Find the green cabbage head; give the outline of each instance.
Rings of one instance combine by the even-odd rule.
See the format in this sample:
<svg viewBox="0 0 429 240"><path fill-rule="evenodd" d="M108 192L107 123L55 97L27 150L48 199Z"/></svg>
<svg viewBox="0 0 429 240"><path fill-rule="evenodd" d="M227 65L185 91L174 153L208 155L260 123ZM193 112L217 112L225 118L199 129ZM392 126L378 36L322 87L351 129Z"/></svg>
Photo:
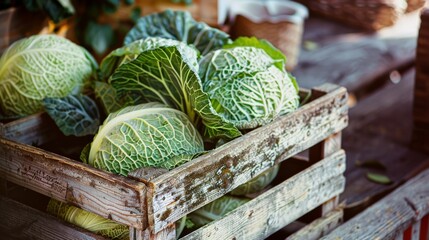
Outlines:
<svg viewBox="0 0 429 240"><path fill-rule="evenodd" d="M280 115L295 111L299 105L299 98L294 79L285 71L278 68L275 61L262 49L253 47L233 47L235 48L223 49L214 51L203 57L200 61L200 69L199 74L203 84L203 90L208 94L212 104L217 113L240 129L251 129L268 123Z"/></svg>
<svg viewBox="0 0 429 240"><path fill-rule="evenodd" d="M91 144L87 161L91 165L97 168L121 175L127 175L129 172L142 167L152 167L170 169L189 161L204 152L204 147L202 138L196 129L189 120L186 114L178 110L171 108L159 103L147 103L134 106L126 107L114 113L110 114L101 127Z"/></svg>
<svg viewBox="0 0 429 240"><path fill-rule="evenodd" d="M47 97L56 98L65 97L75 90L79 91L90 77L96 68L96 64L94 60L86 50L66 39L55 35L37 35L29 38L22 39L16 42L7 49L0 59L0 112L6 117L19 117L29 115L42 110L42 100Z"/></svg>

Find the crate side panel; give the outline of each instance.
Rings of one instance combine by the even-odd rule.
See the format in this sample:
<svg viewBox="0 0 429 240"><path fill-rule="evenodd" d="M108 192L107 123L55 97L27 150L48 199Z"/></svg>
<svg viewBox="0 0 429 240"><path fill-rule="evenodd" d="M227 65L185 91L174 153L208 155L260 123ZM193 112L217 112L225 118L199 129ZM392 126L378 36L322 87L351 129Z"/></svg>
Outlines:
<svg viewBox="0 0 429 240"><path fill-rule="evenodd" d="M82 229L80 229L65 223L48 214L11 200L0 196L0 210L1 214L0 221L0 234L2 230L13 239L29 239L52 240L62 239L65 240L72 240L76 239L87 240L104 240L104 238L95 234Z"/></svg>
<svg viewBox="0 0 429 240"><path fill-rule="evenodd" d="M110 219L141 229L146 228L146 202L145 198L146 188L144 184L92 168L86 165L37 148L13 142L0 138L0 177L19 185L56 199L67 202Z"/></svg>
<svg viewBox="0 0 429 240"><path fill-rule="evenodd" d="M191 162L160 176L153 181L154 194L149 205L149 221L154 221L155 232L159 231L170 222L177 220L186 214L220 197L231 190L261 173L275 164L304 150L346 127L348 121L346 104L347 94L344 88L338 88L332 92L304 106L293 113L283 117L266 126L257 129L209 153L198 158Z"/></svg>
<svg viewBox="0 0 429 240"><path fill-rule="evenodd" d="M345 156L344 151L340 151L319 162L264 193L258 197L234 210L221 219L205 226L184 237L184 239L262 239L268 236L307 213L329 199L339 194L344 190L345 180L342 174L345 170Z"/></svg>

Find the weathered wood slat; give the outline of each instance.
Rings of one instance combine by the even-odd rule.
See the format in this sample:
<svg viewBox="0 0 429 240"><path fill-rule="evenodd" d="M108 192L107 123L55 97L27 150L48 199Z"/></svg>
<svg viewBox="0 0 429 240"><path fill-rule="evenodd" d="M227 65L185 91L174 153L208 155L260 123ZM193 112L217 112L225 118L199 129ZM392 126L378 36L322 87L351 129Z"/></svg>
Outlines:
<svg viewBox="0 0 429 240"><path fill-rule="evenodd" d="M398 234L402 232L414 223L421 220L425 215L429 213L429 193L428 189L429 175L429 170L426 170L384 198L344 224L322 239L328 240L331 239L340 240L353 239L357 240L362 239L392 239Z"/></svg>
<svg viewBox="0 0 429 240"><path fill-rule="evenodd" d="M98 214L104 217L141 229L146 228L146 209L145 202L146 186L142 183L93 168L85 164L33 147L17 143L4 139L0 138L0 176L8 181L15 183L50 197L76 205L84 209Z"/></svg>
<svg viewBox="0 0 429 240"><path fill-rule="evenodd" d="M65 240L73 240L77 239L82 240L104 240L105 238L82 229L78 228L59 220L56 218L50 215L14 201L0 196L0 211L1 215L0 220L0 238L5 239L21 239L56 240L60 239ZM11 236L3 236L4 233Z"/></svg>
<svg viewBox="0 0 429 240"><path fill-rule="evenodd" d="M341 150L328 157L262 194L257 198L237 208L218 221L209 224L185 236L182 240L201 239L262 239L266 237L290 223L334 196L340 194L343 190L345 184L345 180L342 174L345 170L345 152Z"/></svg>
<svg viewBox="0 0 429 240"><path fill-rule="evenodd" d="M0 123L0 136L14 141L30 145L40 145L48 142L63 134L58 130L58 129L52 119L45 113L38 113L16 120L12 121L8 123Z"/></svg>
<svg viewBox="0 0 429 240"><path fill-rule="evenodd" d="M168 223L176 221L184 215L214 200L269 168L278 162L294 155L321 141L330 135L340 131L346 127L348 121L347 110L347 94L345 88L337 88L331 92L313 102L308 103L293 113L278 119L267 126L261 127L204 155L153 180L149 185L148 195L154 197L148 197L151 201L148 206L149 216L149 224L154 227L155 233L163 229Z"/></svg>
<svg viewBox="0 0 429 240"><path fill-rule="evenodd" d="M286 240L318 240L323 236L330 232L337 227L342 223L343 215L343 209L338 209L340 210L335 210L330 212L324 216L318 219L307 225L295 233L286 238Z"/></svg>

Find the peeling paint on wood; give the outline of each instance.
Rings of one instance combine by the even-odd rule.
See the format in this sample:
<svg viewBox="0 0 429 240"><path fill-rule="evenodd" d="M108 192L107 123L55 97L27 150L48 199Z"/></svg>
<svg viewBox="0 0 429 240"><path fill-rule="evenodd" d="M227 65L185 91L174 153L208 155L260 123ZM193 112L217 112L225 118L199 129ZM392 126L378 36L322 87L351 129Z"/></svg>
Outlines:
<svg viewBox="0 0 429 240"><path fill-rule="evenodd" d="M329 199L339 194L344 190L345 180L342 175L345 170L345 152L341 150L308 168L262 194L258 197L232 211L220 220L210 223L182 238L183 240L200 239L263 239L320 205Z"/></svg>
<svg viewBox="0 0 429 240"><path fill-rule="evenodd" d="M184 165L158 177L152 181L153 198L149 204L149 223L153 222L154 232L162 230L168 223L178 220L184 215L220 197L234 188L256 176L276 163L292 156L310 147L346 127L348 122L347 109L347 94L345 89L336 87L328 83L324 88L331 89L329 93L305 105L293 113L282 117L268 125L259 128ZM165 211L169 211L169 216L165 218Z"/></svg>

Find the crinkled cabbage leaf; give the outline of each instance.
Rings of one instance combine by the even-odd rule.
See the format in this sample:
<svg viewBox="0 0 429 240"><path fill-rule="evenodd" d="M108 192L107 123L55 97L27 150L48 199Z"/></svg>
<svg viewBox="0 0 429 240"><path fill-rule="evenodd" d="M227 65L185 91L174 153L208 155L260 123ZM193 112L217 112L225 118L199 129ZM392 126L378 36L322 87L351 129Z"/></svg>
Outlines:
<svg viewBox="0 0 429 240"><path fill-rule="evenodd" d="M94 135L97 131L100 124L100 116L97 105L89 96L81 95L69 95L63 98L45 98L43 101L44 108L49 115L55 122L64 135L69 136L79 136Z"/></svg>
<svg viewBox="0 0 429 240"><path fill-rule="evenodd" d="M102 67L106 64L105 69L111 69L118 66L114 71L105 70L106 75L113 73L108 81L115 91L116 99L121 99L130 104L137 104L147 102L161 102L186 113L191 121L198 129L204 128L204 135L208 138L221 138L232 139L241 135L239 130L220 116L216 112L211 105L208 95L203 91L201 81L198 75L198 68L197 53L195 49L175 40L149 39L138 41L117 50L109 56L103 61ZM137 50L139 45L141 52L136 56ZM158 45L152 42L158 41ZM150 44L145 43L147 40Z"/></svg>
<svg viewBox="0 0 429 240"><path fill-rule="evenodd" d="M189 120L187 116L182 112L159 103L147 103L134 106L129 106L109 115L102 126L101 126L90 147L87 163L97 168L121 175L127 175L129 172L142 167L155 167L159 168L172 169L190 160L204 152L204 146L201 136Z"/></svg>
<svg viewBox="0 0 429 240"><path fill-rule="evenodd" d="M79 92L93 73L97 66L94 60L86 50L66 39L53 35L39 35L17 41L6 50L0 59L0 104L1 112L6 116L26 116L43 110L42 100L47 97L56 98L64 97L75 91Z"/></svg>
<svg viewBox="0 0 429 240"><path fill-rule="evenodd" d="M145 16L139 19L134 27L130 31L125 38L124 43L128 44L136 40L143 39L150 37L158 37L177 40L194 46L204 55L213 50L220 49L225 44L231 41L228 34L220 30L213 28L202 22L198 22L193 19L189 12L166 10L166 11Z"/></svg>
<svg viewBox="0 0 429 240"><path fill-rule="evenodd" d="M218 50L214 51L203 57L200 61L200 75L203 85L203 90L209 95L212 105L222 117L233 124L240 129L251 129L268 123L280 115L295 111L299 105L299 97L293 81L287 72L275 66L276 61L271 58L265 51L259 48L249 47L234 47L236 48Z"/></svg>

